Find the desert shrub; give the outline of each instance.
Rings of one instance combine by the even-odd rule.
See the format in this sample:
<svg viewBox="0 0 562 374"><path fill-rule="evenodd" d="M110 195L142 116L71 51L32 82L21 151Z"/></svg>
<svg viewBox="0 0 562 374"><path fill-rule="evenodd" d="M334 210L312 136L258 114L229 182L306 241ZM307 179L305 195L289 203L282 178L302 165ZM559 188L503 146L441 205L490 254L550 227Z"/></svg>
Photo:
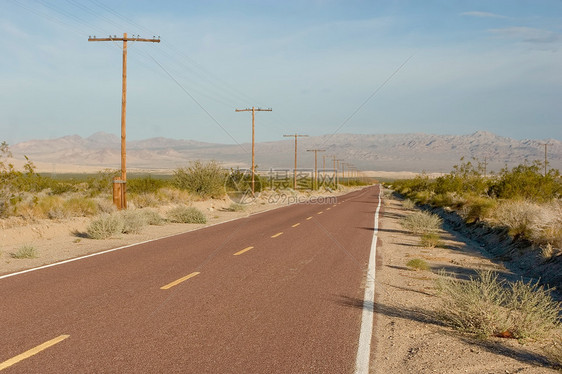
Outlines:
<svg viewBox="0 0 562 374"><path fill-rule="evenodd" d="M214 161L205 162L199 161L192 161L187 167L179 168L174 171L173 184L178 188L186 190L203 198L219 198L225 195L224 185L227 174L218 162Z"/></svg>
<svg viewBox="0 0 562 374"><path fill-rule="evenodd" d="M420 204L428 204L432 196L430 191L420 191L413 194L413 200Z"/></svg>
<svg viewBox="0 0 562 374"><path fill-rule="evenodd" d="M141 211L137 210L122 210L120 214L123 221L123 225L122 232L128 234L133 234L140 233L143 227L147 224L146 222L145 215Z"/></svg>
<svg viewBox="0 0 562 374"><path fill-rule="evenodd" d="M38 199L37 207L38 215L46 217L52 219L60 219L69 217L68 212L65 211L63 207L64 201L62 197L58 196L44 196Z"/></svg>
<svg viewBox="0 0 562 374"><path fill-rule="evenodd" d="M141 211L147 224L150 225L162 225L164 222L164 220L156 210L152 209L143 209Z"/></svg>
<svg viewBox="0 0 562 374"><path fill-rule="evenodd" d="M206 223L206 218L204 214L199 210L193 207L181 206L171 209L168 213L168 219L173 222L182 223Z"/></svg>
<svg viewBox="0 0 562 374"><path fill-rule="evenodd" d="M232 212L241 212L245 210L246 208L244 204L235 203L231 203L227 209L225 210Z"/></svg>
<svg viewBox="0 0 562 374"><path fill-rule="evenodd" d="M439 216L423 211L418 211L403 218L401 221L402 226L406 229L411 231L416 234L421 234L426 233L437 232L441 226L442 220Z"/></svg>
<svg viewBox="0 0 562 374"><path fill-rule="evenodd" d="M494 211L497 206L497 200L485 197L473 196L468 196L461 212L466 221L470 223L482 220L490 217Z"/></svg>
<svg viewBox="0 0 562 374"><path fill-rule="evenodd" d="M58 182L53 181L53 182L50 187L50 193L53 195L60 195L71 192L75 192L77 191L77 187L73 184L72 183Z"/></svg>
<svg viewBox="0 0 562 374"><path fill-rule="evenodd" d="M130 201L134 202L135 205L139 208L151 207L155 207L159 205L159 200L156 194L157 193L152 193L142 192L144 193L134 194L130 194L129 197Z"/></svg>
<svg viewBox="0 0 562 374"><path fill-rule="evenodd" d="M95 176L88 178L86 182L88 186L88 190L91 196L96 196L103 192L107 193L113 190L113 178L121 175L121 172L119 170L109 169L104 169L103 171L99 171Z"/></svg>
<svg viewBox="0 0 562 374"><path fill-rule="evenodd" d="M537 161L531 165L520 165L509 170L507 167L501 170L498 181L491 187L491 193L495 196L502 199L522 199L543 202L558 198L562 195L562 185L559 171L555 169L550 169L546 176L542 173L543 165Z"/></svg>
<svg viewBox="0 0 562 374"><path fill-rule="evenodd" d="M439 234L434 232L429 232L431 233L425 233L421 235L420 242L421 246L428 248L434 248L441 245L442 244L441 240L441 236Z"/></svg>
<svg viewBox="0 0 562 374"><path fill-rule="evenodd" d="M97 208L98 212L103 213L113 213L117 211L117 209L110 197L105 197L99 196L93 199L97 205Z"/></svg>
<svg viewBox="0 0 562 374"><path fill-rule="evenodd" d="M190 193L186 191L175 188L166 188L166 187L157 191L156 196L158 200L162 202L175 203L184 204L190 202L192 199Z"/></svg>
<svg viewBox="0 0 562 374"><path fill-rule="evenodd" d="M406 209L413 209L415 207L415 203L411 200L409 199L405 199L404 201L403 199L402 206Z"/></svg>
<svg viewBox="0 0 562 374"><path fill-rule="evenodd" d="M494 336L509 337L519 339L537 339L541 338L560 325L559 315L561 311L560 304L552 299L550 291L535 283L525 283L521 281L513 283L498 279L498 274L490 271L479 271L476 277L472 277L466 282L449 277L446 273L441 273L437 283L440 291L441 305L437 315L450 326L465 332L475 334L483 338Z"/></svg>
<svg viewBox="0 0 562 374"><path fill-rule="evenodd" d="M424 260L422 259L416 258L409 260L406 264L406 266L416 270L421 270L425 271L430 269L430 267L428 263Z"/></svg>
<svg viewBox="0 0 562 374"><path fill-rule="evenodd" d="M23 245L17 249L17 251L10 254L11 257L17 259L27 259L39 257L37 251L35 247L31 245Z"/></svg>
<svg viewBox="0 0 562 374"><path fill-rule="evenodd" d="M90 198L80 197L73 197L66 200L63 204L63 210L71 216L90 216L94 215L98 213L98 204L94 200Z"/></svg>
<svg viewBox="0 0 562 374"><path fill-rule="evenodd" d="M106 239L112 236L123 232L124 226L124 222L122 216L116 213L110 214L104 213L97 218L91 221L87 229L88 236L93 239Z"/></svg>
<svg viewBox="0 0 562 374"><path fill-rule="evenodd" d="M543 214L543 211L539 205L528 201L508 201L499 205L499 206L494 213L494 219L499 224L508 227L509 231L512 236L520 236L531 237L531 228L534 224L534 221Z"/></svg>
<svg viewBox="0 0 562 374"><path fill-rule="evenodd" d="M149 176L138 178L131 178L127 180L127 191L132 194L153 194L157 192L161 188L166 186L170 183L166 180L153 178L149 175Z"/></svg>

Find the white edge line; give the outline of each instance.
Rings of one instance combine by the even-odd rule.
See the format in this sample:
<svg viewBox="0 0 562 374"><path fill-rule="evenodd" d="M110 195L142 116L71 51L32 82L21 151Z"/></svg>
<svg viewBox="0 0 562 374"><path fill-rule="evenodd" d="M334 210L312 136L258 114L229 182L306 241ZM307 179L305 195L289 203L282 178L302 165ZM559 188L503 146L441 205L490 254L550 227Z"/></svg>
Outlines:
<svg viewBox="0 0 562 374"><path fill-rule="evenodd" d="M247 218L254 215L258 215L264 213L289 206L294 204L282 205L284 206L275 207L260 212L252 213L244 217L233 218L233 219L204 226L187 231L169 235L127 245L86 255L49 264L33 268L6 274L0 276L0 280L11 277L31 272L56 266L92 257L136 246L181 235L186 234L186 233L224 224L241 219ZM344 195L339 195L335 197L343 196Z"/></svg>
<svg viewBox="0 0 562 374"><path fill-rule="evenodd" d="M369 258L368 271L367 271L362 313L361 326L358 349L356 359L356 363L355 374L369 374L370 357L372 333L373 329L374 307L375 283L376 253L377 237L378 229L379 215L381 204L381 192L382 188L379 184L379 190L378 205L375 213L374 222L374 229Z"/></svg>

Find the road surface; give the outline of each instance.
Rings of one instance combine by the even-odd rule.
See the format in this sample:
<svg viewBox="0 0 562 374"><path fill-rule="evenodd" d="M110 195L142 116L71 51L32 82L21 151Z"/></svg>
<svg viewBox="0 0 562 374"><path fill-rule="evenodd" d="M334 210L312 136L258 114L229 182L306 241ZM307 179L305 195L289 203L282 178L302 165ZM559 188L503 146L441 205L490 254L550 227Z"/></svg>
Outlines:
<svg viewBox="0 0 562 374"><path fill-rule="evenodd" d="M329 203L297 204L226 223L72 262L0 279L0 367L5 373L270 373L354 373L361 323L363 295L379 192L377 185L339 197Z"/></svg>

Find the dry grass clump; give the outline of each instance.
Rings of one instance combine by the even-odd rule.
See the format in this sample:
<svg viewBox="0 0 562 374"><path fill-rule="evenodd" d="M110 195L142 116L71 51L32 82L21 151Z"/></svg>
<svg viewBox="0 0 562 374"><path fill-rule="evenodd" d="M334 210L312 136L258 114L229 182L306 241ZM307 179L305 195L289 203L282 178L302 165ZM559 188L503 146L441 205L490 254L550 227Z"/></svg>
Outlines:
<svg viewBox="0 0 562 374"><path fill-rule="evenodd" d="M404 201L403 199L402 206L406 209L413 209L415 206L415 202L409 199L405 199Z"/></svg>
<svg viewBox="0 0 562 374"><path fill-rule="evenodd" d="M182 190L175 188L160 188L156 194L156 198L161 202L167 203L184 204L188 203L192 200L192 196L188 191Z"/></svg>
<svg viewBox="0 0 562 374"><path fill-rule="evenodd" d="M225 210L232 212L241 212L245 210L246 208L245 204L233 203Z"/></svg>
<svg viewBox="0 0 562 374"><path fill-rule="evenodd" d="M498 279L498 274L491 271L479 271L476 277L472 277L466 282L449 277L446 273L441 273L437 281L442 301L438 314L440 318L451 326L464 332L474 334L482 338L494 336L524 340L529 339L540 339L545 337L560 326L560 319L561 305L552 299L549 290L535 283L519 281L513 283Z"/></svg>
<svg viewBox="0 0 562 374"><path fill-rule="evenodd" d="M123 225L122 232L126 234L135 234L140 233L143 227L147 225L145 215L139 210L125 210L120 212L123 221Z"/></svg>
<svg viewBox="0 0 562 374"><path fill-rule="evenodd" d="M516 237L522 236L540 245L545 246L549 244L558 249L562 248L562 206L560 202L556 202L547 204L538 204L527 201L509 201L500 204L494 213L493 218L496 223L508 227L510 234Z"/></svg>
<svg viewBox="0 0 562 374"><path fill-rule="evenodd" d="M158 212L154 209L143 209L141 211L147 224L150 225L160 225L164 224L165 221Z"/></svg>
<svg viewBox="0 0 562 374"><path fill-rule="evenodd" d="M78 197L72 197L63 202L63 209L68 215L73 216L92 216L98 213L98 205L92 198Z"/></svg>
<svg viewBox="0 0 562 374"><path fill-rule="evenodd" d="M413 269L418 270L426 271L430 269L430 267L428 263L424 260L422 259L417 258L409 260L405 265Z"/></svg>
<svg viewBox="0 0 562 374"><path fill-rule="evenodd" d="M402 226L406 229L411 231L416 234L420 234L436 232L440 229L442 223L442 219L438 216L434 214L422 211L418 211L403 218L401 221Z"/></svg>
<svg viewBox="0 0 562 374"><path fill-rule="evenodd" d="M35 247L31 245L24 245L20 247L19 247L16 252L10 253L10 257L17 259L27 259L39 257L37 251Z"/></svg>
<svg viewBox="0 0 562 374"><path fill-rule="evenodd" d="M206 218L204 214L199 210L197 208L184 206L179 206L174 208L168 212L168 219L173 222L182 223L197 223L202 224L207 222Z"/></svg>
<svg viewBox="0 0 562 374"><path fill-rule="evenodd" d="M138 208L155 207L157 207L160 203L160 201L156 193L144 192L146 193L132 194L131 195L131 199Z"/></svg>
<svg viewBox="0 0 562 374"><path fill-rule="evenodd" d="M112 236L123 232L125 225L124 221L121 215L116 213L110 214L104 213L97 218L93 220L89 225L87 229L87 233L90 238L95 239L106 239Z"/></svg>
<svg viewBox="0 0 562 374"><path fill-rule="evenodd" d="M421 235L420 242L421 246L428 248L434 248L442 245L441 236L437 233L432 232L430 233L425 233Z"/></svg>

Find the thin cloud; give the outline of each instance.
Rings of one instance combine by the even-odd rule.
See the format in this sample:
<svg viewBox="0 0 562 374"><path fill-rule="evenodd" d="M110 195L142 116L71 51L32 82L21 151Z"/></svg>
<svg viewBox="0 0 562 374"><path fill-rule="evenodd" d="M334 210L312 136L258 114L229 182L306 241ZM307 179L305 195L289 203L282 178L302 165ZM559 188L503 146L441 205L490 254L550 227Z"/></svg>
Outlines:
<svg viewBox="0 0 562 374"><path fill-rule="evenodd" d="M528 27L510 27L506 28L494 29L487 30L496 35L503 37L514 39L525 42L530 43L537 43L542 44L553 43L557 43L562 41L562 34L561 34L546 30Z"/></svg>
<svg viewBox="0 0 562 374"><path fill-rule="evenodd" d="M465 12L461 13L461 15L474 17L485 18L500 18L504 19L509 17L493 13L488 12L476 11L468 11L470 12Z"/></svg>

